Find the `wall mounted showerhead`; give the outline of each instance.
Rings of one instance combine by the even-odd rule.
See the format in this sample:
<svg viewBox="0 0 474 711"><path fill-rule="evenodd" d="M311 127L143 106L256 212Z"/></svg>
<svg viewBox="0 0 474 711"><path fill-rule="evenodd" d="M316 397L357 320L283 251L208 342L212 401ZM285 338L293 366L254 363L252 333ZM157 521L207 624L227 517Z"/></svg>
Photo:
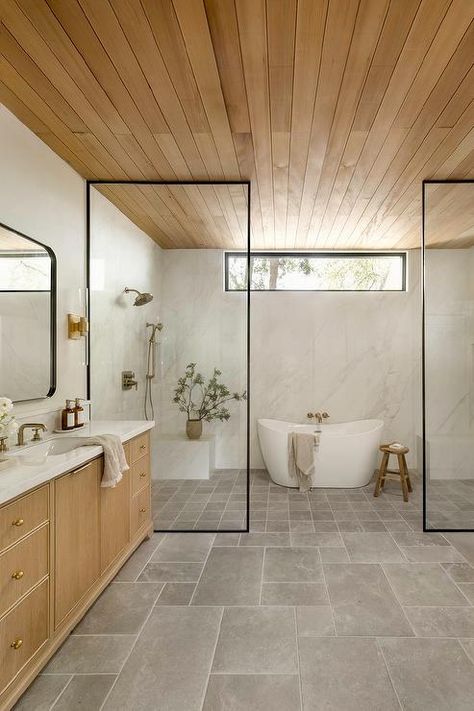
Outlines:
<svg viewBox="0 0 474 711"><path fill-rule="evenodd" d="M137 295L134 302L134 306L142 306L152 301L154 296L148 292L139 292L138 290L126 287L124 290L125 293L135 292Z"/></svg>

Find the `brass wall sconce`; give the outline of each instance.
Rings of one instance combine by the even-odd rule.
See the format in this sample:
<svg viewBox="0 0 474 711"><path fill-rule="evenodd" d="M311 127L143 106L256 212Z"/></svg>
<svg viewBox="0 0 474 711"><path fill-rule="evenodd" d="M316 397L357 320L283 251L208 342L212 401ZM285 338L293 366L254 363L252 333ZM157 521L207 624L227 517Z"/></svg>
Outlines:
<svg viewBox="0 0 474 711"><path fill-rule="evenodd" d="M74 340L78 340L82 337L86 337L88 333L89 329L89 324L87 318L76 314L68 314L68 338Z"/></svg>

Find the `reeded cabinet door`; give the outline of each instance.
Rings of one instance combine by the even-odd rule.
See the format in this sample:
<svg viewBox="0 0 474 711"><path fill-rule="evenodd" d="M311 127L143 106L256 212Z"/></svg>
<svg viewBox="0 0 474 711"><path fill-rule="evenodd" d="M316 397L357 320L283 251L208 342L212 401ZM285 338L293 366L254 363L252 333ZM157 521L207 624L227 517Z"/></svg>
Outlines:
<svg viewBox="0 0 474 711"><path fill-rule="evenodd" d="M101 526L101 573L107 568L128 545L130 538L130 474L127 470L120 481L114 488L100 488Z"/></svg>
<svg viewBox="0 0 474 711"><path fill-rule="evenodd" d="M100 460L95 460L55 481L55 504L56 520L55 543L55 626L56 628L100 576Z"/></svg>

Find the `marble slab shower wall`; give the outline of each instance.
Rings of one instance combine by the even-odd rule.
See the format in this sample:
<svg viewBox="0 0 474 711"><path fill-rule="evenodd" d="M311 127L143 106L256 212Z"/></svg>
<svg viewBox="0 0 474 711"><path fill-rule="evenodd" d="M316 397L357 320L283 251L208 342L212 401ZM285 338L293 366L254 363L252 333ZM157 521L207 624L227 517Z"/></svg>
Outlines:
<svg viewBox="0 0 474 711"><path fill-rule="evenodd" d="M163 250L135 225L105 197L92 187L91 192L91 386L92 411L94 419L143 419L144 384L146 371L147 337L146 323L159 321L162 259ZM125 286L153 293L154 297L152 302L142 307L134 307L134 297L123 293ZM121 374L125 369L135 372L138 383L138 389L122 390Z"/></svg>

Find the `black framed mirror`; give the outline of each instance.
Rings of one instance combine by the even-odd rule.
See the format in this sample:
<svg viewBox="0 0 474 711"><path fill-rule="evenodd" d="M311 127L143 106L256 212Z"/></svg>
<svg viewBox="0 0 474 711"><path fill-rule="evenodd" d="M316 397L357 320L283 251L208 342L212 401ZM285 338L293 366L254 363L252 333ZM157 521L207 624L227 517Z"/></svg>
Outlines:
<svg viewBox="0 0 474 711"><path fill-rule="evenodd" d="M50 247L0 222L0 393L14 402L42 399L53 396L56 388L56 257Z"/></svg>

